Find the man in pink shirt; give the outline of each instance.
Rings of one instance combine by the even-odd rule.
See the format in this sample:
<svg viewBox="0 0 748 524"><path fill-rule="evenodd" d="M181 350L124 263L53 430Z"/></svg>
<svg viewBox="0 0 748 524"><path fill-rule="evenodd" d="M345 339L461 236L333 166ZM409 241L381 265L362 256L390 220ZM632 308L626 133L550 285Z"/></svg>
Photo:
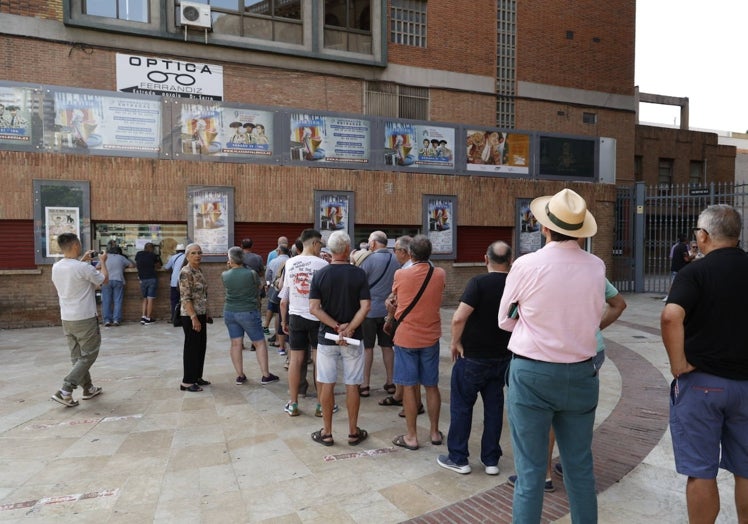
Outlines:
<svg viewBox="0 0 748 524"><path fill-rule="evenodd" d="M555 195L536 198L529 207L540 224L547 243L542 249L517 259L508 275L498 314L499 327L512 333L508 347L514 354L509 373L507 402L517 477L513 501L513 521L525 523L541 522L549 433L552 426L558 442L573 522L597 522L597 506L591 446L599 389L598 375L593 362L597 346L596 335L603 309L605 286L605 266L601 260L581 249L575 239L590 237L596 233L597 225L583 198L572 190L565 189Z"/></svg>
<svg viewBox="0 0 748 524"><path fill-rule="evenodd" d="M399 269L395 273L392 291L396 298L395 319L400 323L394 335L395 354L394 371L394 382L403 387L403 404L406 420L407 434L398 436L392 441L396 445L413 451L419 448L416 424L418 410L416 393L420 383L425 387L428 413L430 421L430 437L432 445L442 445L443 436L438 427L441 399L438 386L439 370L439 339L441 335L440 308L446 279L444 269L433 266L429 260L432 250L431 242L426 235L415 235L409 247L412 265L405 269Z"/></svg>

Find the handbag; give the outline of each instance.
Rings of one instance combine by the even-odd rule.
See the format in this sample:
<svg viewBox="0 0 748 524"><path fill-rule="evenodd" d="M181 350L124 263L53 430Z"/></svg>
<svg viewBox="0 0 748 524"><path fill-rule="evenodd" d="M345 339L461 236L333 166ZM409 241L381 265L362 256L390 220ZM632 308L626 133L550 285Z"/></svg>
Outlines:
<svg viewBox="0 0 748 524"><path fill-rule="evenodd" d="M429 270L422 285L413 300L403 312L399 319L395 318L394 314L386 319L382 330L393 338L398 327L404 319L412 310L423 294L428 283L429 282L434 270L434 266L430 266Z"/></svg>
<svg viewBox="0 0 748 524"><path fill-rule="evenodd" d="M177 303L173 311L172 312L172 316L171 321L173 326L176 327L181 327L182 325L182 319L180 309L181 309L180 304L181 303Z"/></svg>

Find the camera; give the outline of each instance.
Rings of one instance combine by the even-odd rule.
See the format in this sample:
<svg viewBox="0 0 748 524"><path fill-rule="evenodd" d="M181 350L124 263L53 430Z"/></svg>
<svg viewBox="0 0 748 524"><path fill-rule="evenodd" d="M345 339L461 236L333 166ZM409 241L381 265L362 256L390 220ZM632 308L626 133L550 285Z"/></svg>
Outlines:
<svg viewBox="0 0 748 524"><path fill-rule="evenodd" d="M94 258L100 255L102 253L94 250L91 250L90 253L91 258Z"/></svg>

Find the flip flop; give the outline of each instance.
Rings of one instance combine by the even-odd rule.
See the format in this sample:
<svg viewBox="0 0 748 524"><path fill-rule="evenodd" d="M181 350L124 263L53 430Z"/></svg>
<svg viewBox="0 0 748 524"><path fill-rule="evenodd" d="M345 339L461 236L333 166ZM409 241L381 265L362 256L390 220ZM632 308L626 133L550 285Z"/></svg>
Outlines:
<svg viewBox="0 0 748 524"><path fill-rule="evenodd" d="M312 440L316 442L325 446L332 446L334 443L334 441L331 434L326 434L328 435L323 434L323 428L319 430L312 433L311 436Z"/></svg>
<svg viewBox="0 0 748 524"><path fill-rule="evenodd" d="M384 406L402 406L402 401L396 399L392 396L388 396L378 402L379 405Z"/></svg>
<svg viewBox="0 0 748 524"><path fill-rule="evenodd" d="M357 427L357 432L354 434L349 434L348 437L349 438L348 443L351 447L359 444L365 440L368 436L368 432L365 430Z"/></svg>
<svg viewBox="0 0 748 524"><path fill-rule="evenodd" d="M431 440L432 445L442 445L443 443L444 436L442 432L440 430L439 432L439 436L440 436L439 440Z"/></svg>
<svg viewBox="0 0 748 524"><path fill-rule="evenodd" d="M418 450L419 446L417 445L413 446L408 444L405 440L405 435L399 435L392 440L392 443L396 446L405 448L409 450Z"/></svg>

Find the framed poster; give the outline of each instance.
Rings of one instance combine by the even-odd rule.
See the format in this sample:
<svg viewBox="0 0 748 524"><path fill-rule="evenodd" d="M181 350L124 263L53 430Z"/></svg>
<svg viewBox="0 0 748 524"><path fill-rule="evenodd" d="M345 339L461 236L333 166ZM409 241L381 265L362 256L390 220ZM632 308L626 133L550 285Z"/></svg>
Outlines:
<svg viewBox="0 0 748 524"><path fill-rule="evenodd" d="M423 218L423 230L432 242L432 259L456 259L456 250L457 196L424 195L422 200Z"/></svg>
<svg viewBox="0 0 748 524"><path fill-rule="evenodd" d="M515 225L516 237L516 256L518 257L524 254L531 253L543 247L545 240L542 234L541 226L534 216L530 208L531 199L516 199L516 221Z"/></svg>
<svg viewBox="0 0 748 524"><path fill-rule="evenodd" d="M226 260L228 249L234 245L233 233L234 229L234 187L188 186L188 236L192 242L199 244L203 253L202 260L208 262L221 262Z"/></svg>
<svg viewBox="0 0 748 524"><path fill-rule="evenodd" d="M370 160L370 131L373 124L368 120L342 116L301 113L290 113L290 160L295 161L323 164L328 163L355 164L368 164Z"/></svg>
<svg viewBox="0 0 748 524"><path fill-rule="evenodd" d="M40 91L33 88L9 85L1 85L0 90L0 149L10 149L33 150L40 130L38 126L33 126L33 120L39 115L31 108L35 105L39 106Z"/></svg>
<svg viewBox="0 0 748 524"><path fill-rule="evenodd" d="M91 248L90 201L90 186L88 181L33 180L34 202L34 238L35 264L54 264L62 255L58 245L56 237L62 233L75 233L81 241L83 252Z"/></svg>
<svg viewBox="0 0 748 524"><path fill-rule="evenodd" d="M531 150L530 145L530 135L496 130L467 129L465 138L466 148L466 169L473 172L517 174L528 175L530 171Z"/></svg>
<svg viewBox="0 0 748 524"><path fill-rule="evenodd" d="M384 125L384 159L386 166L418 168L426 170L437 169L454 170L455 166L454 149L455 129L447 127L439 127L431 125L422 125L400 121L386 121Z"/></svg>
<svg viewBox="0 0 748 524"><path fill-rule="evenodd" d="M588 181L595 180L598 165L596 147L597 139L589 137L580 137L539 135L539 162L538 177L545 177L562 178L572 180L584 180Z"/></svg>
<svg viewBox="0 0 748 524"><path fill-rule="evenodd" d="M57 242L57 237L64 233L73 233L80 238L80 223L79 208L75 207L57 207L45 206L46 250L47 256L59 258L64 256Z"/></svg>
<svg viewBox="0 0 748 524"><path fill-rule="evenodd" d="M314 221L315 228L320 232L325 243L333 231L343 230L349 235L353 244L354 232L354 193L345 191L332 191L314 190L314 208L315 212Z"/></svg>

